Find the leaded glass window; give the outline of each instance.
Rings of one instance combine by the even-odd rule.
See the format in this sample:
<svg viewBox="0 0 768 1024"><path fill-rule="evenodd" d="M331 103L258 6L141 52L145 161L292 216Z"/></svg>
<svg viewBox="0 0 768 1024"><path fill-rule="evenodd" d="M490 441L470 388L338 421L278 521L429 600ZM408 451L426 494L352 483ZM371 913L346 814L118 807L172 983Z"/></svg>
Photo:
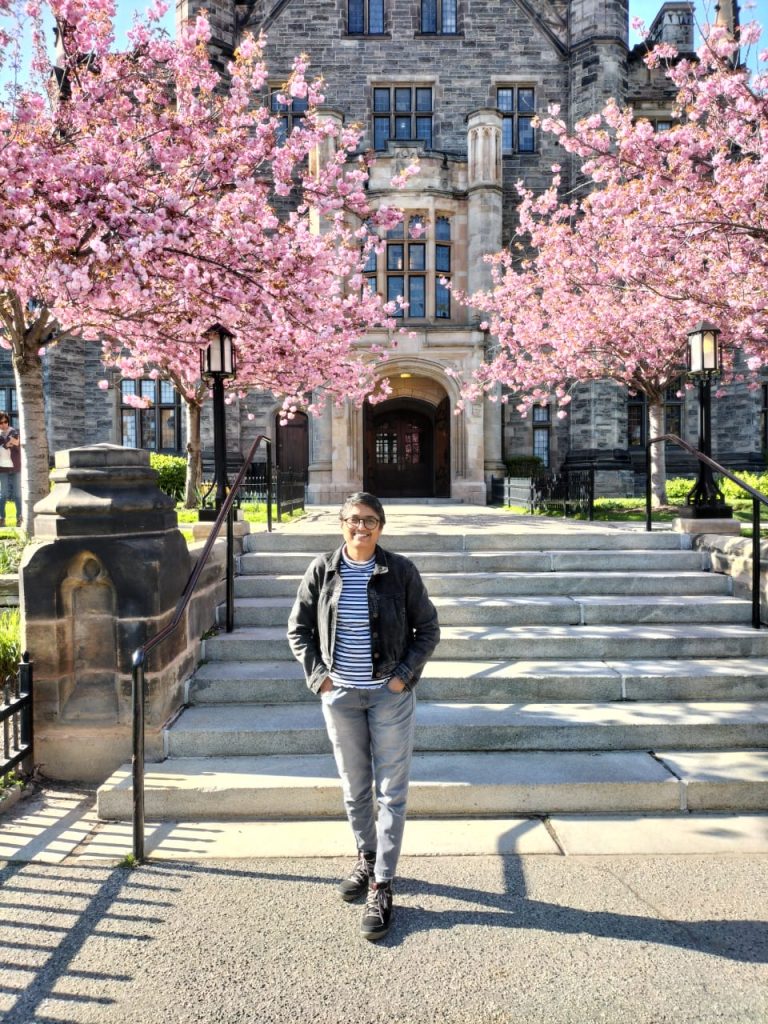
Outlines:
<svg viewBox="0 0 768 1024"><path fill-rule="evenodd" d="M385 150L390 139L410 141L417 140L424 142L427 149L432 147L433 107L433 91L431 87L417 86L394 86L390 87L374 87L373 92L373 128L374 150Z"/></svg>
<svg viewBox="0 0 768 1024"><path fill-rule="evenodd" d="M384 0L348 0L348 17L347 30L349 35L380 35L384 33Z"/></svg>
<svg viewBox="0 0 768 1024"><path fill-rule="evenodd" d="M506 86L497 88L497 107L503 116L502 129L502 152L506 155L514 153L534 153L536 146L535 130L533 124L535 113L535 89L527 86Z"/></svg>

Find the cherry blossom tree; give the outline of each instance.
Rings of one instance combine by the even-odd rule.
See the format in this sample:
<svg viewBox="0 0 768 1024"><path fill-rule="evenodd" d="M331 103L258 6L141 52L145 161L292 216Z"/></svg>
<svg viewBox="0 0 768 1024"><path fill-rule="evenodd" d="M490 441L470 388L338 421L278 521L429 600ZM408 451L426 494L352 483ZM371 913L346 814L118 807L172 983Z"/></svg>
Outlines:
<svg viewBox="0 0 768 1024"><path fill-rule="evenodd" d="M105 357L130 377L152 370L175 381L188 401L199 401L199 350L203 333L215 321L228 326L238 344L238 390L259 386L284 397L285 416L300 403L332 397L360 400L375 389L372 363L356 346L364 332L374 326L394 327L391 309L365 287L362 270L378 226L391 226L400 215L385 207L371 212L365 194L367 163L354 158L360 135L322 116L321 82L308 80L306 59L298 56L284 91L287 97L307 99L309 112L287 137L265 100L268 79L260 40L245 36L223 77L208 59L209 23L200 15L173 42L153 25L165 10L159 1L147 21L135 21L128 53L113 53L114 0L49 0L28 5L35 29L37 84L0 109L0 323L13 360L25 448L25 518L29 523L32 504L47 492L48 452L45 440L41 348L79 337L103 345ZM51 12L58 30L60 59L53 78L43 45L42 6Z"/></svg>
<svg viewBox="0 0 768 1024"><path fill-rule="evenodd" d="M539 197L521 188L518 233L510 250L492 257L494 289L471 297L472 305L488 311L491 331L498 337L498 352L467 387L468 395L503 383L516 397L522 412L553 395L563 416L575 383L608 378L648 397L651 434L662 433L663 394L685 367L686 333L699 318L717 322L725 345L726 377L755 385L754 373L766 359L768 256L768 79L763 69L754 75L735 61L738 45L723 28L709 27L696 60L678 60L670 46L658 46L646 59L651 68L663 63L678 91L672 131L660 132L611 100L602 112L579 123L571 134L554 107L542 127L556 134L564 149L581 160L581 173L593 187L582 200L562 201L558 166L550 189ZM663 457L657 448L653 469L654 501L665 502ZM758 42L759 26L743 26L738 42L743 47ZM759 54L763 68L768 51Z"/></svg>

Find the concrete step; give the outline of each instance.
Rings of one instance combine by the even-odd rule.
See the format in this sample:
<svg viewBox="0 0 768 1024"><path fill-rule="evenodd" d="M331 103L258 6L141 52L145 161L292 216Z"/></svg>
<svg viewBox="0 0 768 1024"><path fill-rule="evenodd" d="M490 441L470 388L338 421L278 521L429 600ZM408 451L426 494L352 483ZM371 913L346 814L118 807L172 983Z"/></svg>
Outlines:
<svg viewBox="0 0 768 1024"><path fill-rule="evenodd" d="M628 549L654 551L679 549L690 542L690 537L670 531L658 530L647 532L641 527L630 529L580 523L574 528L563 530L552 529L550 524L544 524L537 529L535 524L517 528L511 521L508 529L484 529L466 532L452 530L438 531L413 528L406 533L388 534L386 526L380 542L382 547L403 553L420 552L436 552L566 550L613 550ZM335 549L342 543L341 530L327 530L291 532L287 529L283 532L248 534L244 539L244 550L277 553L306 552L321 552Z"/></svg>
<svg viewBox="0 0 768 1024"><path fill-rule="evenodd" d="M765 751L719 750L702 755L679 752L653 755L637 751L488 753L481 754L429 753L414 755L409 801L409 818L425 815L450 816L517 814L665 812L693 809L765 810L768 806L768 755ZM342 815L341 791L333 759L326 755L231 758L187 758L147 765L146 812L149 819L177 820L278 819L337 818ZM129 819L132 812L130 764L117 770L98 791L97 806L99 817L112 820Z"/></svg>
<svg viewBox="0 0 768 1024"><path fill-rule="evenodd" d="M417 714L415 749L421 751L566 750L616 750L758 748L767 742L768 703L752 702L666 703L598 702L593 703L487 704L421 702ZM283 705L213 705L188 708L166 732L166 749L169 757L181 757L327 753L331 749L324 725L320 703Z"/></svg>
<svg viewBox="0 0 768 1024"><path fill-rule="evenodd" d="M731 593L731 577L711 572L640 572L630 575L625 572L549 572L471 572L443 575L435 573L423 573L423 580L431 596L482 595L529 596L620 595L727 595ZM237 598L258 597L295 597L302 575L300 574L242 575L235 579L235 594Z"/></svg>
<svg viewBox="0 0 768 1024"><path fill-rule="evenodd" d="M749 623L751 619L751 602L720 595L635 596L622 598L617 596L563 597L533 596L508 597L496 596L435 597L434 601L441 625L509 626L542 624L589 625L604 623ZM235 610L235 625L240 626L287 626L289 615L293 602L291 598L250 597L238 599ZM224 622L224 606L219 609L219 624Z"/></svg>
<svg viewBox="0 0 768 1024"><path fill-rule="evenodd" d="M641 701L768 700L768 659L756 659L599 661L429 661L416 691L420 700L501 702L540 701ZM209 662L201 665L189 685L188 704L317 702L317 697L307 688L300 665L292 661Z"/></svg>
<svg viewBox="0 0 768 1024"><path fill-rule="evenodd" d="M670 658L725 658L768 657L768 631L760 631L741 625L683 625L587 625L583 626L537 625L509 627L447 626L442 628L437 654L442 659L471 660L477 658L484 660L530 659L533 652L538 660L612 660ZM204 641L204 659L210 661L271 661L292 658L283 627L242 627L229 634L221 633Z"/></svg>
<svg viewBox="0 0 768 1024"><path fill-rule="evenodd" d="M563 571L572 572L606 572L641 573L649 571L682 572L709 570L710 560L707 552L690 550L608 550L596 552L591 550L550 550L537 551L515 550L460 552L407 552L408 556L422 573L458 573L521 572L550 573ZM310 551L288 551L281 553L245 553L240 559L240 571L244 574L279 574L302 575L316 554Z"/></svg>

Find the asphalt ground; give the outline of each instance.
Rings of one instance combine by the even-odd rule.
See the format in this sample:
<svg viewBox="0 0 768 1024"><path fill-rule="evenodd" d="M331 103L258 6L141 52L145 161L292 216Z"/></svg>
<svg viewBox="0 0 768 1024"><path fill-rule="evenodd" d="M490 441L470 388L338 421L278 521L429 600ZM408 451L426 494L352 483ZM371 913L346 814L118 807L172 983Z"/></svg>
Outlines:
<svg viewBox="0 0 768 1024"><path fill-rule="evenodd" d="M7 863L0 872L0 1019L9 1024L202 1024L246 1022L269 1024L619 1024L766 1024L768 1015L768 854L726 856L520 857L403 857L396 889L396 916L390 935L375 945L358 935L361 905L343 903L334 891L338 879L351 865L350 859L256 859L194 863L156 862L132 870L108 865Z"/></svg>

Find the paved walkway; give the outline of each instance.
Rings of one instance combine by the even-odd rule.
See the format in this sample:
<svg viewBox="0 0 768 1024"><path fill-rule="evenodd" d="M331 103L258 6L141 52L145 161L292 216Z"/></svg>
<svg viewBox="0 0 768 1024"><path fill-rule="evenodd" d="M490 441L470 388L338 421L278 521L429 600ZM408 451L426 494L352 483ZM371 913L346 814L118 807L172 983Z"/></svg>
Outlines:
<svg viewBox="0 0 768 1024"><path fill-rule="evenodd" d="M345 822L296 824L273 845L275 823L148 823L149 863L131 872L118 864L131 847L130 826L96 820L93 789L47 785L0 817L0 1020L12 1024L504 1024L764 1024L768 1018L768 815L674 815L430 822L409 821L397 888L395 926L382 944L367 944L358 934L360 907L339 901L334 884L350 865ZM590 529L589 525L462 506L420 508L387 504L389 533L403 526L461 532L493 528L537 530ZM304 521L280 526L280 531L338 531L338 508L312 509ZM615 524L616 529L643 529L641 524Z"/></svg>
<svg viewBox="0 0 768 1024"><path fill-rule="evenodd" d="M473 505L434 500L427 502L398 499L382 501L387 518L384 534L413 531L434 533L445 532L452 534L502 529L514 534L525 533L539 534L550 532L560 533L613 530L645 531L645 522L593 522L555 517L516 514L499 507ZM296 533L326 531L339 531L339 505L308 505L305 516L299 519L274 524L275 531ZM671 523L654 523L653 530L670 530Z"/></svg>
<svg viewBox="0 0 768 1024"><path fill-rule="evenodd" d="M0 872L0 1019L9 1024L366 1024L764 1024L768 1017L768 857L764 855L658 857L563 856L403 857L396 892L396 918L390 934L376 946L358 936L360 906L344 904L335 893L335 884L351 861L337 858L155 862L133 871L104 864L8 864Z"/></svg>

